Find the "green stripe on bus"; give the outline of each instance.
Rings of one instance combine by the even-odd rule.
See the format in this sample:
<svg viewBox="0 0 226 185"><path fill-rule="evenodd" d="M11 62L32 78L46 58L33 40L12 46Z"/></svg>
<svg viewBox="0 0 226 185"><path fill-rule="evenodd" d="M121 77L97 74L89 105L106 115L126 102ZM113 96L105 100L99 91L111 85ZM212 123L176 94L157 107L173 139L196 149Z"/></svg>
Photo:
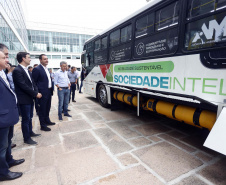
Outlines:
<svg viewBox="0 0 226 185"><path fill-rule="evenodd" d="M174 63L171 61L163 61L161 62L155 62L143 63L120 65L115 65L114 68L114 72L132 73L171 73L173 71L174 67Z"/></svg>

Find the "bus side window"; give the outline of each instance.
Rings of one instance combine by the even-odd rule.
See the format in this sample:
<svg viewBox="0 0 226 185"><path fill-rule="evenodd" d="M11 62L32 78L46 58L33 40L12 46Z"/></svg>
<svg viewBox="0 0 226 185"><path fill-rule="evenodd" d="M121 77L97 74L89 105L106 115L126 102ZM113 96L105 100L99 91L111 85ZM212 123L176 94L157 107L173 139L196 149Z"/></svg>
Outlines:
<svg viewBox="0 0 226 185"><path fill-rule="evenodd" d="M121 29L121 43L122 43L126 42L131 41L132 33L132 26L130 25L128 26L127 26Z"/></svg>
<svg viewBox="0 0 226 185"><path fill-rule="evenodd" d="M119 29L115 31L110 34L110 46L112 47L118 45L120 42L120 30Z"/></svg>
<svg viewBox="0 0 226 185"><path fill-rule="evenodd" d="M105 37L101 39L101 49L103 50L107 48L107 37Z"/></svg>
<svg viewBox="0 0 226 185"><path fill-rule="evenodd" d="M209 13L226 8L226 1L224 0L193 0L189 0L188 5L187 19L189 20L190 19L201 15Z"/></svg>
<svg viewBox="0 0 226 185"><path fill-rule="evenodd" d="M156 31L160 31L161 30L175 25L178 24L179 12L179 1L176 2L156 12Z"/></svg>
<svg viewBox="0 0 226 185"><path fill-rule="evenodd" d="M208 13L209 13L214 10L215 5L215 1L213 0L189 0L188 9L188 13L187 17L188 19L201 15Z"/></svg>
<svg viewBox="0 0 226 185"><path fill-rule="evenodd" d="M100 49L100 40L96 40L98 41L95 41L95 51L101 50Z"/></svg>
<svg viewBox="0 0 226 185"><path fill-rule="evenodd" d="M152 13L150 14L145 16L141 18L136 21L136 29L135 34L136 38L138 38L154 32L154 13Z"/></svg>
<svg viewBox="0 0 226 185"><path fill-rule="evenodd" d="M141 36L147 35L147 28L148 16L145 16L140 19L136 21L136 29L135 34L136 38L143 37Z"/></svg>
<svg viewBox="0 0 226 185"><path fill-rule="evenodd" d="M190 51L200 49L209 48L214 47L225 46L226 42L226 37L224 29L225 19L226 21L225 13L223 12L224 13L217 14L200 19L196 21L192 21L190 22L186 25L185 38L184 48L186 51ZM210 22L215 22L216 24L220 23L220 25L209 29L207 33L203 31L203 27L210 24Z"/></svg>

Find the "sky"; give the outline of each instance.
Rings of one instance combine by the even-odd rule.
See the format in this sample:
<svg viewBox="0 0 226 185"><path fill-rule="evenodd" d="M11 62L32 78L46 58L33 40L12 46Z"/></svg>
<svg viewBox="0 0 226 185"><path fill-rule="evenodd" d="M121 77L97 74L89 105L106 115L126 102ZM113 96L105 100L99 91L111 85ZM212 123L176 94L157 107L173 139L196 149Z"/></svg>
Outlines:
<svg viewBox="0 0 226 185"><path fill-rule="evenodd" d="M98 29L106 29L129 15L147 4L147 0L21 0L22 6L26 17L26 21L31 22L36 22L66 25Z"/></svg>

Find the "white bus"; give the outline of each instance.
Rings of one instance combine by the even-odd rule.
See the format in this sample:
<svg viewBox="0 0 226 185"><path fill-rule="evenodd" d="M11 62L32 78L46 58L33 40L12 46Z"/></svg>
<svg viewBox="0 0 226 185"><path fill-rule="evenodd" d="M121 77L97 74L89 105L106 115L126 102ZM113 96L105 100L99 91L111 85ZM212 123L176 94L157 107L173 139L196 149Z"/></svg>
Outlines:
<svg viewBox="0 0 226 185"><path fill-rule="evenodd" d="M226 0L156 0L151 2L141 9L100 34L92 38L85 43L82 58L82 62L85 66L87 75L84 81L84 92L99 99L100 104L105 107L109 104L119 101L127 103L137 107L138 113L141 108L159 113L171 118L199 127L211 130L226 103Z"/></svg>

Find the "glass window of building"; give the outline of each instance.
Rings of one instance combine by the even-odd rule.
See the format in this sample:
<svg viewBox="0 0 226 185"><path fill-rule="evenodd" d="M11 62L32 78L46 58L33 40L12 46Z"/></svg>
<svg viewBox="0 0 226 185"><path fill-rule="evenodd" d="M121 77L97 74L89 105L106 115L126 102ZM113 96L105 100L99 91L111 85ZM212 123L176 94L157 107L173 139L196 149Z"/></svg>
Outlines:
<svg viewBox="0 0 226 185"><path fill-rule="evenodd" d="M80 59L80 56L78 55L72 55L72 59Z"/></svg>
<svg viewBox="0 0 226 185"><path fill-rule="evenodd" d="M71 59L71 55L62 55L62 59Z"/></svg>
<svg viewBox="0 0 226 185"><path fill-rule="evenodd" d="M39 59L39 55L30 55L31 59Z"/></svg>
<svg viewBox="0 0 226 185"><path fill-rule="evenodd" d="M61 59L61 55L52 55L52 59Z"/></svg>

